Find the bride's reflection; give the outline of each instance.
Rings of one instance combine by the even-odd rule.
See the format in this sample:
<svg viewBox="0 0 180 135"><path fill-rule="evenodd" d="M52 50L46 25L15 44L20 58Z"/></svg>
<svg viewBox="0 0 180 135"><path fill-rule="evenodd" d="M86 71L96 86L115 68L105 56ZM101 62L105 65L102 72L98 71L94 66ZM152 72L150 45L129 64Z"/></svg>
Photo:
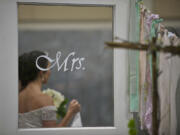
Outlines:
<svg viewBox="0 0 180 135"><path fill-rule="evenodd" d="M20 93L19 102L19 127L42 127L46 126L40 117L40 112L48 112L54 108L53 117L50 122L52 123L52 120L57 119L57 123L66 123L62 126L73 127L110 127L114 126L114 98L113 75L113 49L106 49L104 43L106 41L111 41L113 36L113 15L113 7L109 6L81 5L83 6L69 5L46 5L26 4L20 3L18 6L18 53L23 63L19 63L20 67L19 74L19 87ZM49 63L49 65L40 65L36 63L37 71L31 70L29 68L36 65L32 65L32 58L28 58L31 53L23 54L34 50L43 51L37 57L35 62L42 62L38 60L44 59L45 63ZM74 98L78 101L75 106L81 105L81 111L75 107L78 110L69 114L68 106ZM44 94L49 95L51 99L51 105L42 95ZM38 121L42 123L34 126L29 120L34 121ZM36 76L33 81L25 82L31 78L35 74ZM22 70L30 70L31 71L23 74ZM46 106L52 106L52 101L55 107L43 107ZM50 111L48 117L52 117L52 113ZM50 79L49 76L49 68L51 71ZM72 102L72 106L74 106L75 102ZM51 124L54 126L59 126L56 124ZM48 116L41 116L41 118L47 117ZM35 103L40 102L41 104Z"/></svg>
<svg viewBox="0 0 180 135"><path fill-rule="evenodd" d="M19 91L20 89L19 98L19 117L18 122L19 128L30 128L51 127L66 127L72 119L80 110L80 105L77 100L72 100L69 105L67 111L67 112L63 118L60 122L61 123L57 123L57 108L55 105L52 97L42 92L42 85L47 83L50 75L50 70L46 71L40 71L36 66L36 60L39 56L44 55L45 55L45 53L40 51L34 51L27 53L22 54L24 55L19 56ZM39 65L44 68L48 68L51 64L45 59L40 59L38 62Z"/></svg>

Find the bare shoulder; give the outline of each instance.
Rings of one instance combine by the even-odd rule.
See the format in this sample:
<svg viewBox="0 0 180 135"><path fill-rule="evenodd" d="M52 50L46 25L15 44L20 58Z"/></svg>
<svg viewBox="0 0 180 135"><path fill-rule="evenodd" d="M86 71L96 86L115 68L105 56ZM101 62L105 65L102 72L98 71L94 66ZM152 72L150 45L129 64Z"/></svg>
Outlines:
<svg viewBox="0 0 180 135"><path fill-rule="evenodd" d="M53 103L53 99L49 96L45 94L41 94L39 101L41 107L55 105Z"/></svg>

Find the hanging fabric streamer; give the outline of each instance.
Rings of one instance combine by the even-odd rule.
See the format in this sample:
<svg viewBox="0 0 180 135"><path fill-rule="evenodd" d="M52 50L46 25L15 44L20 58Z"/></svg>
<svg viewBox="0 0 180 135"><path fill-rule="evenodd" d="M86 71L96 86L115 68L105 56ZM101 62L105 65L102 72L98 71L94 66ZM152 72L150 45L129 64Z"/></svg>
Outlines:
<svg viewBox="0 0 180 135"><path fill-rule="evenodd" d="M130 98L130 112L139 112L139 52L137 51L129 51L129 70L128 74L129 73L128 77ZM138 42L140 37L139 34L140 36L140 29L139 31L140 23L140 6L139 4L143 1L141 0L137 0L135 7L136 9L135 22L136 26L134 26L135 28L136 33L139 33L134 35L133 36L133 42Z"/></svg>
<svg viewBox="0 0 180 135"><path fill-rule="evenodd" d="M141 129L146 129L150 135L155 131L152 132L153 125L152 124L152 101L153 97L152 94L153 90L152 59L151 53L147 52L139 51L140 52L133 51L129 51L129 77L128 75L129 83L130 105L130 112L139 112L140 119L141 125ZM164 57L168 54L162 55L157 52L157 64L160 67L158 75L160 75L159 80L159 85L160 85L159 89L160 113L160 117L159 134L164 135L168 134L175 135L176 131L176 122L175 101L176 85L176 81L179 75L178 72L172 71L172 69L177 70L177 66L179 62L176 61L179 59L174 59L173 63L167 63L172 60L168 60ZM136 33L134 35L134 42L139 42L143 44L149 44L152 42L152 38L157 37L157 44L161 46L168 45L172 44L173 46L178 40L180 44L180 42L178 38L173 34L175 33L167 32L164 28L162 32L162 25L160 24L163 20L156 14L152 14L143 4L142 0L136 0L136 14L135 21L136 27L135 29ZM174 80L173 83L170 82L170 78L175 78L175 82ZM162 41L167 38L169 40ZM167 41L170 40L170 43L165 42ZM167 36L165 39L163 35ZM162 70L166 71L164 74ZM171 57L167 57L171 59Z"/></svg>

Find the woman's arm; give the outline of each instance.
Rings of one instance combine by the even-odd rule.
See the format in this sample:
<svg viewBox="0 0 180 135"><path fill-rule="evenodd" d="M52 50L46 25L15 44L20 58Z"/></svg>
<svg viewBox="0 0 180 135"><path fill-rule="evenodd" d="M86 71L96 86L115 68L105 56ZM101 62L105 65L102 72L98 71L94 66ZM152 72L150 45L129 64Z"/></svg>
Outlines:
<svg viewBox="0 0 180 135"><path fill-rule="evenodd" d="M56 121L43 121L43 127L48 127L46 128L51 127L66 127L69 123L73 117L73 115L68 113L67 113L61 122L62 123L57 124Z"/></svg>
<svg viewBox="0 0 180 135"><path fill-rule="evenodd" d="M70 102L69 108L68 106L68 110L65 116L62 121L58 124L57 125L56 121L43 121L42 123L44 128L45 127L64 127L68 126L69 123L75 114L80 111L80 104L77 102L79 101L73 100Z"/></svg>

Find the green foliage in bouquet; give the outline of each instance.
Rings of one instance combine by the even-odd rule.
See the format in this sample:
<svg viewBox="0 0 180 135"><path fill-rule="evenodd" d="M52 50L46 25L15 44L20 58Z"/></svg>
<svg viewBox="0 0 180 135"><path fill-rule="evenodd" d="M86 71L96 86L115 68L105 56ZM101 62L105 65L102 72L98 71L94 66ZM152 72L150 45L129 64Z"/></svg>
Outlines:
<svg viewBox="0 0 180 135"><path fill-rule="evenodd" d="M51 97L55 106L57 110L56 112L57 116L57 119L62 118L66 115L66 104L68 103L68 99L64 97L64 95L57 91L53 89L48 88L48 89L43 90L43 93L46 94Z"/></svg>
<svg viewBox="0 0 180 135"><path fill-rule="evenodd" d="M137 132L135 123L134 119L130 119L132 120L129 120L128 125L129 131L129 135L137 135Z"/></svg>
<svg viewBox="0 0 180 135"><path fill-rule="evenodd" d="M60 117L64 118L64 116L65 116L67 111L66 110L66 104L68 103L68 99L66 97L62 103L61 103L57 109L56 114L57 112L57 118L61 118Z"/></svg>

